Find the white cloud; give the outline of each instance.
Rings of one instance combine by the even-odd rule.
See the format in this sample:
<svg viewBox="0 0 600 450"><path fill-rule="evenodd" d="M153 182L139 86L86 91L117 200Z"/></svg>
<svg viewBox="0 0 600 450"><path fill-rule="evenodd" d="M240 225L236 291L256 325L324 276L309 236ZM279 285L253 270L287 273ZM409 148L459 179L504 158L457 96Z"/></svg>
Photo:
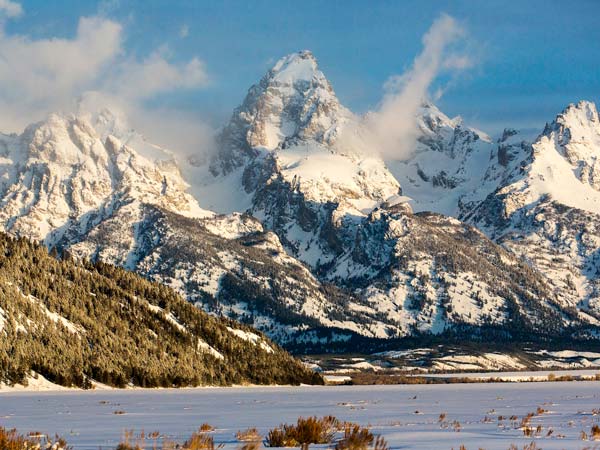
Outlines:
<svg viewBox="0 0 600 450"><path fill-rule="evenodd" d="M37 104L47 102L52 103L57 99L74 94L90 85L98 76L99 72L111 62L120 51L121 39L121 28L117 23L97 18L82 18L79 23L76 36L73 40L51 38L33 41L25 36L0 36L0 58L4 62L0 66L0 98L5 102L31 102Z"/></svg>
<svg viewBox="0 0 600 450"><path fill-rule="evenodd" d="M90 92L96 92L98 98L116 98L130 110L142 111L144 101L159 94L176 90L198 88L207 84L208 78L203 62L196 57L181 63L172 63L166 47L159 48L146 57L140 59L127 54L124 44L123 28L120 23L100 16L80 18L75 36L69 39L61 38L34 39L21 35L7 35L0 26L0 130L18 132L31 122L43 119L49 112L73 110L76 99ZM6 0L0 0L0 5L6 5Z"/></svg>
<svg viewBox="0 0 600 450"><path fill-rule="evenodd" d="M10 0L0 0L0 16L5 15L6 17L13 18L21 16L23 12L22 6L18 3Z"/></svg>
<svg viewBox="0 0 600 450"><path fill-rule="evenodd" d="M432 25L423 38L423 50L415 59L410 69L404 74L391 77L384 86L386 91L383 101L378 111L370 115L370 125L378 141L378 145L383 156L387 158L400 159L406 158L413 150L417 134L416 114L424 101L430 97L429 89L436 78L444 72L463 70L472 66L473 62L469 56L456 51L449 52L453 45L460 44L466 36L465 30L451 17L447 15L441 15ZM438 88L433 97L439 98L444 93L444 88Z"/></svg>
<svg viewBox="0 0 600 450"><path fill-rule="evenodd" d="M142 61L131 59L124 60L111 75L105 84L105 90L114 94L120 95L133 100L137 100L147 98L159 93L185 88L192 88L207 85L208 79L204 63L197 58L192 58L189 62L177 66L169 63L164 56L166 49L161 48Z"/></svg>

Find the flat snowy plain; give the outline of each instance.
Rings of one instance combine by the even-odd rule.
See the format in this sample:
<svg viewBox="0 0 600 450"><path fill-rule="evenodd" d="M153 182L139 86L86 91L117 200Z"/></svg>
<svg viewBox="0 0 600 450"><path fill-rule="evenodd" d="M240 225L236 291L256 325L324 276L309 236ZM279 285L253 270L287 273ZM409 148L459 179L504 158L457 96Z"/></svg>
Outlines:
<svg viewBox="0 0 600 450"><path fill-rule="evenodd" d="M235 436L236 431L255 426L263 433L282 422L291 422L302 416L333 414L341 419L372 425L374 432L385 436L392 449L457 450L462 443L467 449L506 450L513 442L520 448L534 440L541 449L572 449L594 448L594 442L582 441L580 437L582 429L589 435L592 424L600 422L600 415L594 415L593 409L600 408L600 382L578 382L371 386L208 388L177 390L139 390L36 392L0 393L0 425L24 432L35 431L62 435L76 449L114 448L126 429L149 433L157 430L172 439L183 441L201 424L206 422L216 427L215 441L230 449L237 447ZM532 427L543 426L542 437L528 438L507 419L499 422L498 416L518 416L518 421L530 412L535 412L538 406L549 411L531 418ZM439 423L440 413L446 413L445 425ZM460 431L454 430L453 421L460 422ZM126 414L114 414L122 410ZM554 431L547 437L549 429Z"/></svg>

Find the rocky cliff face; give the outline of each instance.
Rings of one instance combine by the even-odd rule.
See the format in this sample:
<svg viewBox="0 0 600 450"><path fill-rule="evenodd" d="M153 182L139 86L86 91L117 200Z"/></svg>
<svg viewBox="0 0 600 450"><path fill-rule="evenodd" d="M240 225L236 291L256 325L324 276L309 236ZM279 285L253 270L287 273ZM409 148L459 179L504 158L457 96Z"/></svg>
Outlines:
<svg viewBox="0 0 600 450"><path fill-rule="evenodd" d="M381 159L372 154L372 149L360 145L360 140L346 138L349 134L360 133L359 119L340 104L329 82L318 68L316 60L310 52L305 51L282 58L249 92L243 103L235 112L220 136L220 149L211 166L216 177L229 175L233 170L240 173L238 178L249 197L249 211L269 228L275 231L291 254L315 268L332 260L341 251L338 233L345 234L347 229L355 228L360 220L382 202L398 194L401 188Z"/></svg>
<svg viewBox="0 0 600 450"><path fill-rule="evenodd" d="M510 160L501 176L493 178L497 186L485 199L463 214L464 219L484 230L488 235L514 253L527 259L530 264L546 276L559 296L589 314L599 318L598 275L598 261L596 255L600 246L600 237L596 225L600 208L596 176L596 160L600 152L600 129L597 112L593 103L581 102L576 105L570 105L550 123L532 144L499 146L499 152L505 148ZM493 174L495 169L489 168L488 173Z"/></svg>

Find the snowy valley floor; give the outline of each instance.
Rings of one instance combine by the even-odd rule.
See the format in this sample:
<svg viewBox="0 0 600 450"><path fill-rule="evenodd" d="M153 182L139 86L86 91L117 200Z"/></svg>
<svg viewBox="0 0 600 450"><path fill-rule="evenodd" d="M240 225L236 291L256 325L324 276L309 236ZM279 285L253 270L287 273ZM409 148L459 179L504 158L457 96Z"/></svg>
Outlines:
<svg viewBox="0 0 600 450"><path fill-rule="evenodd" d="M294 422L299 416L334 415L341 419L372 426L374 433L385 435L392 449L458 450L462 443L467 449L506 450L512 444L522 447L534 440L540 449L575 449L594 448L595 442L581 440L582 431L589 435L592 425L600 422L600 382L583 382L576 382L374 386L211 388L176 390L25 392L4 393L0 395L0 426L15 428L24 433L31 431L62 435L76 449L115 448L125 430L152 432L157 431L172 439L182 441L205 422L217 427L214 433L215 441L231 449L239 447L234 435L237 431L256 426L263 435L271 428L283 422ZM530 413L534 413L529 426L535 431L540 425L539 437L524 437L519 422Z"/></svg>

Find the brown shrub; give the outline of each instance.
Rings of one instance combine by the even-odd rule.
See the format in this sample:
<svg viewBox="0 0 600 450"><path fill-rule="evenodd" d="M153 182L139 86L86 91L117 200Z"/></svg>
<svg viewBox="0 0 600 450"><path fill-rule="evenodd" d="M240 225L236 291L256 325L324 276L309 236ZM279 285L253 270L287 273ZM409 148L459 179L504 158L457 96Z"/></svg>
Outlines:
<svg viewBox="0 0 600 450"><path fill-rule="evenodd" d="M266 440L266 447L293 447L298 444L292 436L284 430L289 426L287 425L283 425L273 429L268 432Z"/></svg>
<svg viewBox="0 0 600 450"><path fill-rule="evenodd" d="M292 447L301 446L307 449L309 444L321 444L332 443L336 430L339 426L339 420L332 416L326 416L320 419L315 416L312 417L304 418L300 417L295 425L283 424L276 428L269 431L266 441L266 447Z"/></svg>
<svg viewBox="0 0 600 450"><path fill-rule="evenodd" d="M142 450L140 446L138 445L133 446L133 445L130 444L125 442L122 442L117 445L116 450Z"/></svg>
<svg viewBox="0 0 600 450"><path fill-rule="evenodd" d="M17 433L16 429L7 430L3 427L0 427L0 450L38 450L41 448L53 448L57 450L71 450L64 439L56 436L54 441L53 441L43 434L37 432L33 435L27 438Z"/></svg>
<svg viewBox="0 0 600 450"><path fill-rule="evenodd" d="M0 427L0 449L7 450L22 450L28 448L28 441L22 436L17 433L15 429L10 430Z"/></svg>

